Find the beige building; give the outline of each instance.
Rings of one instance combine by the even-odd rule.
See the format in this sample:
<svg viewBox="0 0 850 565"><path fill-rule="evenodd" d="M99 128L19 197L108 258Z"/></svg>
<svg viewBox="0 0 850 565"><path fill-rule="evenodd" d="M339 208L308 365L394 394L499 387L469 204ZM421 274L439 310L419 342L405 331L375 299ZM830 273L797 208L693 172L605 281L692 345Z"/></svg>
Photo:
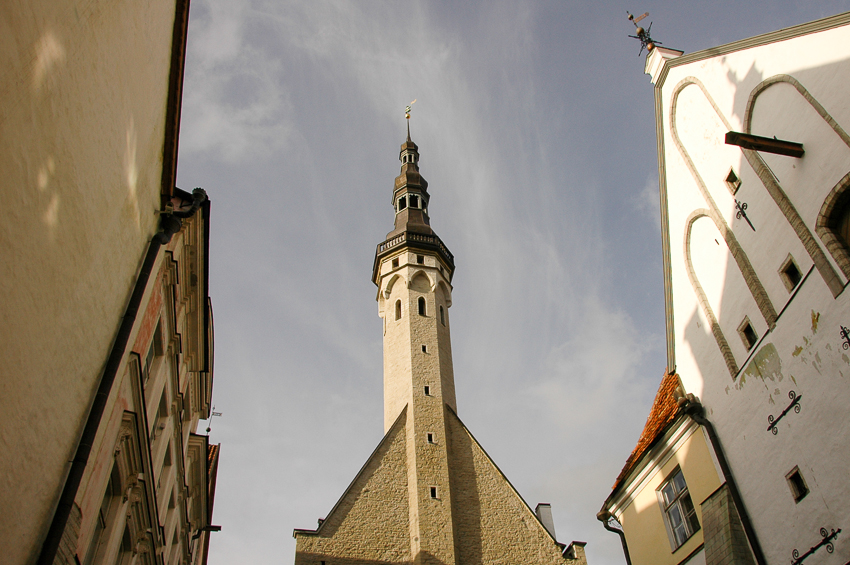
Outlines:
<svg viewBox="0 0 850 565"><path fill-rule="evenodd" d="M205 562L218 449L196 432L199 418L208 418L212 388L212 320L208 292L209 202L201 189L189 194L174 187L188 9L187 0L158 0L130 5L104 2L37 0L3 4L0 13L5 24L0 49L0 103L3 107L0 132L0 247L2 271L0 401L0 543L3 564L176 564Z"/></svg>
<svg viewBox="0 0 850 565"><path fill-rule="evenodd" d="M666 565L720 563L749 565L754 563L742 522L735 509L738 492L728 473L728 465L715 449L714 431L701 412L695 398L684 396L678 375L669 372L663 378L642 434L617 479L598 516L607 529L620 535L630 565Z"/></svg>
<svg viewBox="0 0 850 565"><path fill-rule="evenodd" d="M419 150L409 137L400 149L401 174L396 178L391 203L395 212L395 227L378 247L373 267L373 281L378 287L379 316L383 319L384 361L384 438L340 499L316 530L296 529L296 564L464 564L514 563L585 564L584 543L575 541L566 547L556 541L549 505L540 505L533 512L458 417L452 362L449 309L452 304L453 255L430 227L428 184L419 172Z"/></svg>

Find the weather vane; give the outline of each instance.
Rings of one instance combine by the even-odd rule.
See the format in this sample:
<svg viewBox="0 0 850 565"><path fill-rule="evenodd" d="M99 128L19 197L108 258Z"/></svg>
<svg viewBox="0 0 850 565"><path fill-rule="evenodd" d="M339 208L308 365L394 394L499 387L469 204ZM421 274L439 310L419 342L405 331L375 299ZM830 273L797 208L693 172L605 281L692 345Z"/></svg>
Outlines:
<svg viewBox="0 0 850 565"><path fill-rule="evenodd" d="M408 121L410 118L411 107L417 100L418 99L414 99L410 104L406 106L405 112L405 116Z"/></svg>
<svg viewBox="0 0 850 565"><path fill-rule="evenodd" d="M208 426L206 429L207 434L211 433L211 428L212 418L217 416L221 417L223 413L215 411L215 406L213 406L212 409L211 414L208 420Z"/></svg>
<svg viewBox="0 0 850 565"><path fill-rule="evenodd" d="M645 48L649 53L654 49L656 45L661 45L662 43L651 38L650 33L652 21L647 29L638 26L638 22L645 18L649 15L649 11L637 17L627 11L629 21L633 23L636 29L636 35L630 35L629 37L637 39L641 42L641 49L639 53L639 57Z"/></svg>

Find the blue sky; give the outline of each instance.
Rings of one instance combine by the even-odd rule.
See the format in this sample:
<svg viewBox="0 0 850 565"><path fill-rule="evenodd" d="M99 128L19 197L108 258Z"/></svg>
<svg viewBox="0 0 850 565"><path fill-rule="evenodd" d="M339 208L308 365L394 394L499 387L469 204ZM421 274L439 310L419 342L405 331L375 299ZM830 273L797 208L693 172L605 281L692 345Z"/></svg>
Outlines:
<svg viewBox="0 0 850 565"><path fill-rule="evenodd" d="M618 539L594 518L639 435L665 367L662 284L653 91L625 12L650 12L653 36L668 47L691 52L846 11L847 2L644 2L391 2L192 0L178 170L180 188L205 187L212 201L210 286L216 333L214 403L223 416L212 421L211 441L223 443L214 521L224 528L212 538L209 564L290 562L294 557L293 528L311 528L328 512L380 440L383 426L381 326L370 276L375 247L393 227L391 192L405 131L404 108L415 97L410 131L421 152L420 170L429 182L431 225L455 255L452 336L459 415L529 504L551 502L559 541L585 540L591 565L624 564Z"/></svg>

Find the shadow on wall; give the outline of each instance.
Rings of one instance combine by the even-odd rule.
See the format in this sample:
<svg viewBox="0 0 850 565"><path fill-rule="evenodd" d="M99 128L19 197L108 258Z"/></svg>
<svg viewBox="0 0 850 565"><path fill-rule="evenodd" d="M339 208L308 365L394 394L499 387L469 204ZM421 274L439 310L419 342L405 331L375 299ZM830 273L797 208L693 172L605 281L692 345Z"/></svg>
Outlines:
<svg viewBox="0 0 850 565"><path fill-rule="evenodd" d="M456 559L458 563L473 565L483 565L483 551L481 535L481 505L473 452L473 440L450 410L444 408L445 420L448 425L450 446L449 446L452 463L449 467L452 501L452 514L454 518L454 534L456 549Z"/></svg>
<svg viewBox="0 0 850 565"><path fill-rule="evenodd" d="M697 82L683 85L679 114L689 106L709 115L710 130L684 132L678 148L703 196L706 207L701 214L695 211L682 236L670 233L672 250L678 237L683 237L685 260L692 287L708 325L695 312L684 329L684 337L702 366L715 368L718 360L724 363L732 381L748 361L751 353L771 330L801 279L811 270L808 284L826 284L836 297L843 288L839 261L819 230L822 202L832 191L843 190L842 179L848 172L829 164L850 161L850 139L839 124L850 117L828 113L845 111L832 99L820 101L805 88L807 81L817 85L816 77L847 74L848 60L786 75L765 78L753 64L742 77L729 70L726 77L741 91L734 98L733 115L740 127L758 135L792 139L804 143L810 150L803 160L758 153L722 144L723 131L738 127L721 114L711 97L711 89ZM737 208L735 201L751 203L745 220ZM823 180L815 185L809 171L814 164ZM793 262L790 282L783 261ZM734 171L738 184L728 182L728 170ZM771 103L758 106L759 101L768 99ZM675 133L675 116L671 116L672 127ZM753 229L745 221L753 221Z"/></svg>

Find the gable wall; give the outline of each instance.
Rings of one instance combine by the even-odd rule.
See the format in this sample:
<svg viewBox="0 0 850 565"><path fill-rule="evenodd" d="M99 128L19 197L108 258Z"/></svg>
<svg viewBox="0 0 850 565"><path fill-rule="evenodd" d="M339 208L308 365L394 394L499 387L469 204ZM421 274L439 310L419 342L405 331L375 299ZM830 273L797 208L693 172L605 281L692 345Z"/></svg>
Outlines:
<svg viewBox="0 0 850 565"><path fill-rule="evenodd" d="M402 420L390 430L389 435L369 461L328 517L316 535L296 533L296 565L318 564L323 560L329 565L337 563L373 563L389 564L410 562L410 549L406 457L406 422Z"/></svg>

